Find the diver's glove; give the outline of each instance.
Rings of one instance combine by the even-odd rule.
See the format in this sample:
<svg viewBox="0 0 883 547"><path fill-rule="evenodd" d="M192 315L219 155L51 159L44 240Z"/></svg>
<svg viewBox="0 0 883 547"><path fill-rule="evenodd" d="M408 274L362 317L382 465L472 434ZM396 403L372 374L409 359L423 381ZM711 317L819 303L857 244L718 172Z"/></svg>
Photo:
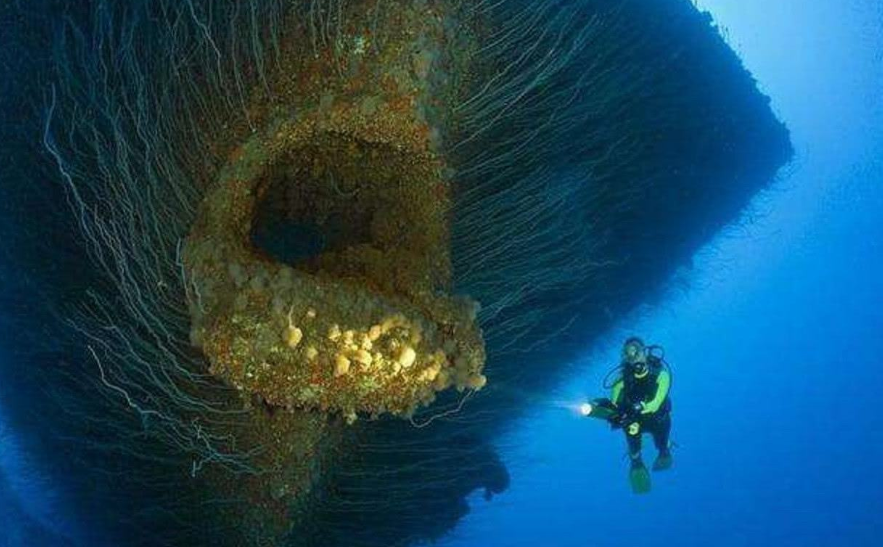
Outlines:
<svg viewBox="0 0 883 547"><path fill-rule="evenodd" d="M615 427L624 427L641 418L643 409L644 409L643 403L639 402L631 405L624 405L618 409L618 413L611 419L611 424Z"/></svg>
<svg viewBox="0 0 883 547"><path fill-rule="evenodd" d="M619 412L611 418L611 425L615 428L620 428L625 426L632 421L632 417L631 413L627 408L619 409Z"/></svg>

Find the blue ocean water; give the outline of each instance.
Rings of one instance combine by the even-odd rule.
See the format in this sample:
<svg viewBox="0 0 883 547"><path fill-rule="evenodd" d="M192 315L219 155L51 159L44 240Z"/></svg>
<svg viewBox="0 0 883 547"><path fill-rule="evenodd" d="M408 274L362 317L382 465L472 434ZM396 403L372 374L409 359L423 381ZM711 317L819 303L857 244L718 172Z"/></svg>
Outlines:
<svg viewBox="0 0 883 547"><path fill-rule="evenodd" d="M698 5L710 12L791 131L797 157L771 189L758 196L744 218L702 251L662 305L640 310L619 325L592 354L572 366L573 378L535 409L501 444L503 457L512 474L511 489L489 503L474 495L471 512L443 546L604 546L648 544L686 546L875 546L883 533L883 427L878 398L883 389L883 81L883 3L875 1L703 0ZM674 470L655 475L652 494L637 498L628 489L624 439L604 424L580 418L571 408L585 399L602 395L602 376L617 362L620 342L633 333L664 346L674 371L673 439L677 444ZM644 457L651 462L655 452L645 436Z"/></svg>
<svg viewBox="0 0 883 547"><path fill-rule="evenodd" d="M672 545L878 545L881 527L883 433L878 400L883 386L881 364L883 313L883 161L879 159L883 122L883 12L880 1L705 0L699 6L711 11L791 131L798 157L771 189L758 197L744 219L716 239L681 273L662 304L635 311L586 358L572 364L568 381L552 394L541 394L527 415L498 444L511 476L511 488L487 503L478 492L470 499L472 510L442 546L603 545L664 541ZM576 415L573 408L587 398L601 395L601 379L616 360L621 340L632 333L664 346L674 371L674 412L675 469L655 477L653 494L635 498L628 489L622 435ZM52 484L58 480L32 460L14 432L0 422L0 545L62 545L73 532Z"/></svg>

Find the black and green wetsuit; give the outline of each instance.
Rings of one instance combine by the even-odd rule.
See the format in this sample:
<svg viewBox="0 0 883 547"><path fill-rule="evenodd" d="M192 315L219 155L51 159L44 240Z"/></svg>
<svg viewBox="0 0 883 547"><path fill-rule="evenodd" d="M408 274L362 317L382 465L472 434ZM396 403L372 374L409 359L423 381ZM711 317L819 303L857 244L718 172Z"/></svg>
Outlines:
<svg viewBox="0 0 883 547"><path fill-rule="evenodd" d="M646 432L652 435L656 448L663 453L668 451L671 423L671 401L669 395L671 380L670 374L658 359L652 356L648 360L648 371L641 377L636 377L633 373L627 372L613 384L611 391L611 400L616 407L622 409L631 409L640 404L640 411L628 412L626 421L622 424L631 455L634 459L641 453L641 435Z"/></svg>

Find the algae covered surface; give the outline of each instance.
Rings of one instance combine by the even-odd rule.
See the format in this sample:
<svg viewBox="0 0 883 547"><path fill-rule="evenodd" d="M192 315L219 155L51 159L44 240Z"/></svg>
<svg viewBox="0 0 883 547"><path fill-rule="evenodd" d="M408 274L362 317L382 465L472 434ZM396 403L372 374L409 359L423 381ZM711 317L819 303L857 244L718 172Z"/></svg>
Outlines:
<svg viewBox="0 0 883 547"><path fill-rule="evenodd" d="M374 416L387 412L407 416L448 386L479 390L483 385L484 346L477 320L477 304L466 297L452 297L449 229L450 192L443 158L430 138L444 129L426 119L431 105L450 91L435 89L429 79L433 58L440 55L444 3L380 17L356 2L339 15L347 26L335 34L333 46L316 51L306 48L281 61L287 67L276 84L284 87L262 129L234 150L204 199L184 248L184 269L190 280L191 340L208 356L211 372L247 394L257 394L270 405L341 412L352 422L359 411ZM333 246L290 266L276 262L252 244L251 234L259 206L294 223L307 224L334 239ZM368 46L372 30L385 38L381 52ZM437 107L435 116L444 118L445 111Z"/></svg>

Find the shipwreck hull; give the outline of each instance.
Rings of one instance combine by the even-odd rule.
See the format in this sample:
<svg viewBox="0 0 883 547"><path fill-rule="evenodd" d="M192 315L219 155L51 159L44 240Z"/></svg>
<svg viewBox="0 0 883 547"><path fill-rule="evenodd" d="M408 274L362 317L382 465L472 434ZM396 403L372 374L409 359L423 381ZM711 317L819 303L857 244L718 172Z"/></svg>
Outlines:
<svg viewBox="0 0 883 547"><path fill-rule="evenodd" d="M22 338L17 359L34 363L32 374L19 378L21 392L40 391L43 404L66 409L55 422L40 424L47 445L76 437L67 474L94 520L123 534L133 529L163 531L126 540L128 544L386 546L442 537L468 510L465 497L478 488L490 496L505 490L511 478L492 445L495 439L537 396L560 379L565 365L630 309L658 295L672 273L744 208L792 156L788 132L707 17L686 1L407 2L355 1L186 3L147 1L119 10L98 1L56 28L23 28L22 45L55 42L52 56L17 70L23 88L7 97L4 112L30 105L15 127L43 146L14 141L20 163L9 171L3 203L14 212L39 205L49 212L38 220L15 214L2 228L18 267L11 280L28 271L53 311L7 327L48 324L64 336ZM55 253L75 276L62 275L46 257ZM25 90L53 81L36 104ZM96 458L104 462L100 480L90 466Z"/></svg>

